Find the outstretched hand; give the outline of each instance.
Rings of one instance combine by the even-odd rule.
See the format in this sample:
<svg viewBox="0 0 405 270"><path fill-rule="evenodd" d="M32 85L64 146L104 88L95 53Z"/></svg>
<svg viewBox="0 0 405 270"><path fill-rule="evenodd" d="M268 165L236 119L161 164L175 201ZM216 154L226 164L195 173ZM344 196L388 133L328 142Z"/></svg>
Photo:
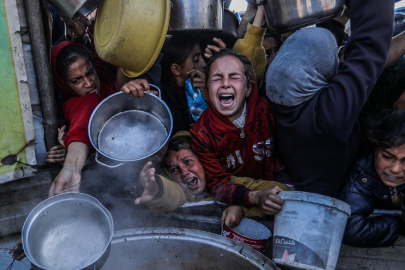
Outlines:
<svg viewBox="0 0 405 270"><path fill-rule="evenodd" d="M73 169L67 166L64 166L57 176L53 182L49 191L49 197L63 193L70 192L79 192L80 190L81 174Z"/></svg>
<svg viewBox="0 0 405 270"><path fill-rule="evenodd" d="M284 201L278 196L276 195L282 190L280 187L276 186L263 191L253 191L249 193L249 199L252 205L259 205L260 208L265 215L273 215L277 214L281 211Z"/></svg>
<svg viewBox="0 0 405 270"><path fill-rule="evenodd" d="M153 200L159 192L160 188L155 178L155 169L151 168L152 162L147 162L142 170L140 174L139 185L141 185L143 189L142 196L134 200L136 205L140 204L147 203Z"/></svg>

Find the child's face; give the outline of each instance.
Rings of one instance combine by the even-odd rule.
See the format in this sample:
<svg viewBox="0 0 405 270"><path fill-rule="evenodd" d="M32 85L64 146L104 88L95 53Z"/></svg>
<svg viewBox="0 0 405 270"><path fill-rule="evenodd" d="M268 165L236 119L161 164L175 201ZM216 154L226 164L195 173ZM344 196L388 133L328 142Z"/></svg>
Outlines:
<svg viewBox="0 0 405 270"><path fill-rule="evenodd" d="M98 94L100 86L99 80L95 70L91 62L83 58L79 58L77 61L70 65L67 72L67 85L74 91L77 96L83 96L87 94L93 93L93 92Z"/></svg>
<svg viewBox="0 0 405 270"><path fill-rule="evenodd" d="M243 110L243 106L246 98L251 94L251 85L248 87L243 65L239 59L233 56L225 56L216 60L210 67L208 83L208 91L210 100L212 104L218 112L226 117L231 121L233 121L240 116Z"/></svg>
<svg viewBox="0 0 405 270"><path fill-rule="evenodd" d="M375 169L380 178L385 185L391 187L396 187L400 185L405 184L405 144L398 147L394 147L386 149L378 148L375 153Z"/></svg>
<svg viewBox="0 0 405 270"><path fill-rule="evenodd" d="M205 173L203 167L198 158L191 150L183 149L177 152L170 150L166 157L167 163L167 168L173 180L178 183L182 187L190 191L193 195L197 195L201 193L205 190L206 186L206 180Z"/></svg>

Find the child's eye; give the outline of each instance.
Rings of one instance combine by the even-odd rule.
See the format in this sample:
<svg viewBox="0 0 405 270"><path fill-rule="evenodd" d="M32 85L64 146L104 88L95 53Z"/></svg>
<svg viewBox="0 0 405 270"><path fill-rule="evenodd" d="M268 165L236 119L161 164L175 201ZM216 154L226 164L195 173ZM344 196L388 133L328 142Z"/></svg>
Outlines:
<svg viewBox="0 0 405 270"><path fill-rule="evenodd" d="M79 79L75 79L71 80L71 83L74 84L79 84L80 79L79 81Z"/></svg>
<svg viewBox="0 0 405 270"><path fill-rule="evenodd" d="M382 154L382 157L387 160L391 160L392 158L392 156Z"/></svg>
<svg viewBox="0 0 405 270"><path fill-rule="evenodd" d="M185 164L187 165L193 161L191 159L187 159L186 161L185 159Z"/></svg>
<svg viewBox="0 0 405 270"><path fill-rule="evenodd" d="M170 171L172 173L176 172L177 170L177 168L171 168Z"/></svg>

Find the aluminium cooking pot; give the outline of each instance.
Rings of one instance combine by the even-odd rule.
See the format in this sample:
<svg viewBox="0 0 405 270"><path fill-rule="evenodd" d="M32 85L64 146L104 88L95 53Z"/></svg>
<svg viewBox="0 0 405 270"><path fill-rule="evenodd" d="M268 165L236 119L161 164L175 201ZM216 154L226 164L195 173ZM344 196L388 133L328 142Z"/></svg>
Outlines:
<svg viewBox="0 0 405 270"><path fill-rule="evenodd" d="M279 270L275 263L265 256L240 242L235 241L216 234L197 230L176 228L137 228L133 229L115 231L111 246L111 250L110 255L101 270L132 269L158 269L171 270L192 269L207 270L211 269L226 270L230 269L235 270L255 269L268 270Z"/></svg>
<svg viewBox="0 0 405 270"><path fill-rule="evenodd" d="M304 1L298 0L265 0L264 10L269 27L277 32L286 32L298 29L310 25L322 22L334 18L342 12L345 0L308 0Z"/></svg>
<svg viewBox="0 0 405 270"><path fill-rule="evenodd" d="M171 13L169 25L169 34L195 33L195 31L202 32L219 32L222 30L223 10L223 0L171 0Z"/></svg>
<svg viewBox="0 0 405 270"><path fill-rule="evenodd" d="M100 268L107 258L110 251L110 244L113 234L113 221L110 212L95 198L86 194L78 193L65 193L51 197L42 202L34 208L28 216L24 224L22 231L22 240L23 248L28 259L40 269L49 269L68 270Z"/></svg>
<svg viewBox="0 0 405 270"><path fill-rule="evenodd" d="M90 142L96 150L96 162L108 168L115 168L126 163L131 163L147 161L159 162L166 152L167 148L167 144L171 134L173 126L173 121L171 113L165 102L160 98L152 94L146 94L141 98L136 98L122 92L119 92L104 99L96 108L91 115L88 128ZM150 84L151 89L156 89L160 92L159 87Z"/></svg>
<svg viewBox="0 0 405 270"><path fill-rule="evenodd" d="M79 13L84 16L86 16L90 14L94 9L96 9L100 0L76 0L72 1L62 0L46 0L55 10L63 20L67 23L68 23L73 16L77 13Z"/></svg>

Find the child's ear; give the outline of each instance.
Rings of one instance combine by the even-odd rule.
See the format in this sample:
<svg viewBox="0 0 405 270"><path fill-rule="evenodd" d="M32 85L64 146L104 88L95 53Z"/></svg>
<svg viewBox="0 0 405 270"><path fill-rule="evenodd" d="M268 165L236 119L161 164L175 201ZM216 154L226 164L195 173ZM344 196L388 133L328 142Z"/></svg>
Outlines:
<svg viewBox="0 0 405 270"><path fill-rule="evenodd" d="M179 76L181 74L180 67L179 65L174 63L174 64L171 65L171 70L174 75Z"/></svg>
<svg viewBox="0 0 405 270"><path fill-rule="evenodd" d="M248 98L251 94L252 89L253 85L252 83L249 83L247 87L247 89L246 96L244 97Z"/></svg>

